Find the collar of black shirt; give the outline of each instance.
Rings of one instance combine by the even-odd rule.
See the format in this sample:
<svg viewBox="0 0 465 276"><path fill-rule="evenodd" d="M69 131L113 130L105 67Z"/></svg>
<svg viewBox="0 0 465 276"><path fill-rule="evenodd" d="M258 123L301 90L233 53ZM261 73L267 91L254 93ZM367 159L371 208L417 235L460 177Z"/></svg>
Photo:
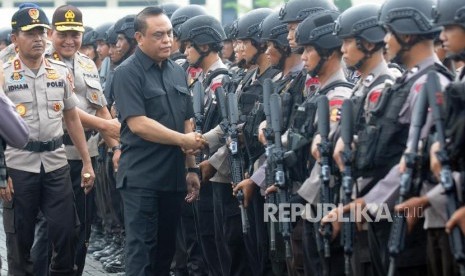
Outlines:
<svg viewBox="0 0 465 276"><path fill-rule="evenodd" d="M148 70L149 69L153 66L157 69L163 69L167 66L168 62L168 59L164 60L161 65L161 67L152 59L146 54L138 47L137 47L135 52L135 56L140 60L144 70Z"/></svg>

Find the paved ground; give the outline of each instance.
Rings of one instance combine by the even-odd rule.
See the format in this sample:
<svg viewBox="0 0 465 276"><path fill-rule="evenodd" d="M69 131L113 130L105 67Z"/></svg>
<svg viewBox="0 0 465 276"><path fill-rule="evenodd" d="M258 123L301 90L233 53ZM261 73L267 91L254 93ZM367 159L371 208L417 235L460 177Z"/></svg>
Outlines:
<svg viewBox="0 0 465 276"><path fill-rule="evenodd" d="M117 275L115 274L106 273L102 268L101 262L93 260L89 254L87 257L86 264L83 275L86 276L96 276L113 275ZM8 275L7 269L6 252L5 237L5 233L3 227L3 225L2 216L0 212L0 252L2 263L1 275Z"/></svg>

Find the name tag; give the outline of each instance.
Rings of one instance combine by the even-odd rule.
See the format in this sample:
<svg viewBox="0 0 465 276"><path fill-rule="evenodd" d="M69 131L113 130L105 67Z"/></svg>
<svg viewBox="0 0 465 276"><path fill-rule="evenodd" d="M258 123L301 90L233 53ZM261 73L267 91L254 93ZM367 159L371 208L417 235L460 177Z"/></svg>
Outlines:
<svg viewBox="0 0 465 276"><path fill-rule="evenodd" d="M47 88L51 88L49 87L53 88L57 87L60 88L64 87L64 83L61 81L59 82L47 82Z"/></svg>

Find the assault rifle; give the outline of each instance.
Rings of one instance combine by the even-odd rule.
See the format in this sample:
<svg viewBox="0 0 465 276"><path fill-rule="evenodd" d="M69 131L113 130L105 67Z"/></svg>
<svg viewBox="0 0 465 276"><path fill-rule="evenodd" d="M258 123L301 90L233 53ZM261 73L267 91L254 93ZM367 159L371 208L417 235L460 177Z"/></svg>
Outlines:
<svg viewBox="0 0 465 276"><path fill-rule="evenodd" d="M272 125L270 106L270 97L275 89L274 84L271 79L265 79L263 85L263 98L264 112L266 120L266 128L263 129L264 133L267 143L265 153L267 158L265 178L266 186L269 187L274 185L274 178L273 157L272 153L274 144L273 138L274 140ZM276 252L276 235L275 222L270 221L270 252ZM276 193L272 193L267 196L266 201L270 204L276 204Z"/></svg>
<svg viewBox="0 0 465 276"><path fill-rule="evenodd" d="M274 133L274 145L272 153L272 160L275 166L275 176L274 183L279 188L277 201L279 206L280 203L289 203L288 194L288 190L289 186L286 180L284 169L284 152L281 139L282 125L282 117L281 98L276 92L270 95L270 116L272 129ZM289 221L280 221L280 228L285 244L286 258L291 258L292 256L290 242L291 226Z"/></svg>
<svg viewBox="0 0 465 276"><path fill-rule="evenodd" d="M420 138L421 130L424 124L425 124L428 104L426 91L422 89L419 94L413 112L411 126L411 134L412 140L408 147L408 151L403 154L406 166L405 172L401 175L399 197L397 204L400 204L416 193L416 187L412 183L413 179L417 177L415 176L422 173L421 162L418 153L418 145ZM388 273L389 276L394 276L396 268L396 258L405 249L405 240L407 233L407 224L404 212L400 211L401 212L395 212L388 242L388 249L390 256L390 261Z"/></svg>
<svg viewBox="0 0 465 276"><path fill-rule="evenodd" d="M341 137L344 143L344 151L340 153L344 164L344 170L342 173L342 186L344 194L343 205L347 205L351 202L353 186L352 169L352 154L353 127L353 108L351 100L344 100L342 107L341 130ZM351 268L350 261L353 251L354 229L354 222L349 221L350 213L348 214L344 214L345 219L343 226L341 242L344 250L345 258L345 275L351 275Z"/></svg>
<svg viewBox="0 0 465 276"><path fill-rule="evenodd" d="M321 199L321 203L326 204L332 203L331 197L330 180L330 154L331 144L329 140L329 102L327 96L321 96L318 100L318 131L321 137L321 141L318 147L320 155L320 161L321 171L320 173L321 189L320 195ZM332 227L329 223L324 225L322 230L323 242L324 258L330 258L330 243L332 236Z"/></svg>
<svg viewBox="0 0 465 276"><path fill-rule="evenodd" d="M241 153L239 147L239 140L238 142L239 133L238 126L239 116L237 96L235 93L228 93L226 97L227 104L228 120L229 124L228 128L229 146L229 156L231 175L232 181L234 186L241 182L244 178ZM242 230L244 234L248 232L249 227L249 223L246 211L244 205L244 196L242 190L239 190L236 196L239 202L239 207L241 212Z"/></svg>
<svg viewBox="0 0 465 276"><path fill-rule="evenodd" d="M204 121L204 102L205 92L201 82L197 81L194 85L193 90L193 105L195 124L195 132L202 134L202 132ZM195 157L196 164L198 164L202 162L204 156L202 151L200 151Z"/></svg>
<svg viewBox="0 0 465 276"><path fill-rule="evenodd" d="M449 219L455 211L460 207L457 196L457 192L453 178L448 154L445 148L446 147L446 143L442 105L442 95L439 79L437 74L433 72L427 74L426 90L428 95L428 100L431 110L436 132L436 136L441 148L436 154L437 157L441 164L440 181L444 188L447 199L447 215ZM460 268L460 274L465 276L465 265L464 242L463 237L458 226L454 228L449 236L449 240L451 251Z"/></svg>

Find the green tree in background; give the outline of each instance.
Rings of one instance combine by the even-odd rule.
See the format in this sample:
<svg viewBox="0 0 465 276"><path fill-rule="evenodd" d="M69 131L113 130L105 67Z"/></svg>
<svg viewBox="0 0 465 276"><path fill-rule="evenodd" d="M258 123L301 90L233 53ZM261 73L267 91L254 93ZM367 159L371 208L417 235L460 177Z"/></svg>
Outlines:
<svg viewBox="0 0 465 276"><path fill-rule="evenodd" d="M351 7L352 5L352 4L351 0L334 0L334 4L338 7L341 12L342 12Z"/></svg>
<svg viewBox="0 0 465 276"><path fill-rule="evenodd" d="M254 0L253 3L254 8L261 8L265 7L270 8L276 8L281 6L285 3L282 2L286 2L288 1L276 0Z"/></svg>

